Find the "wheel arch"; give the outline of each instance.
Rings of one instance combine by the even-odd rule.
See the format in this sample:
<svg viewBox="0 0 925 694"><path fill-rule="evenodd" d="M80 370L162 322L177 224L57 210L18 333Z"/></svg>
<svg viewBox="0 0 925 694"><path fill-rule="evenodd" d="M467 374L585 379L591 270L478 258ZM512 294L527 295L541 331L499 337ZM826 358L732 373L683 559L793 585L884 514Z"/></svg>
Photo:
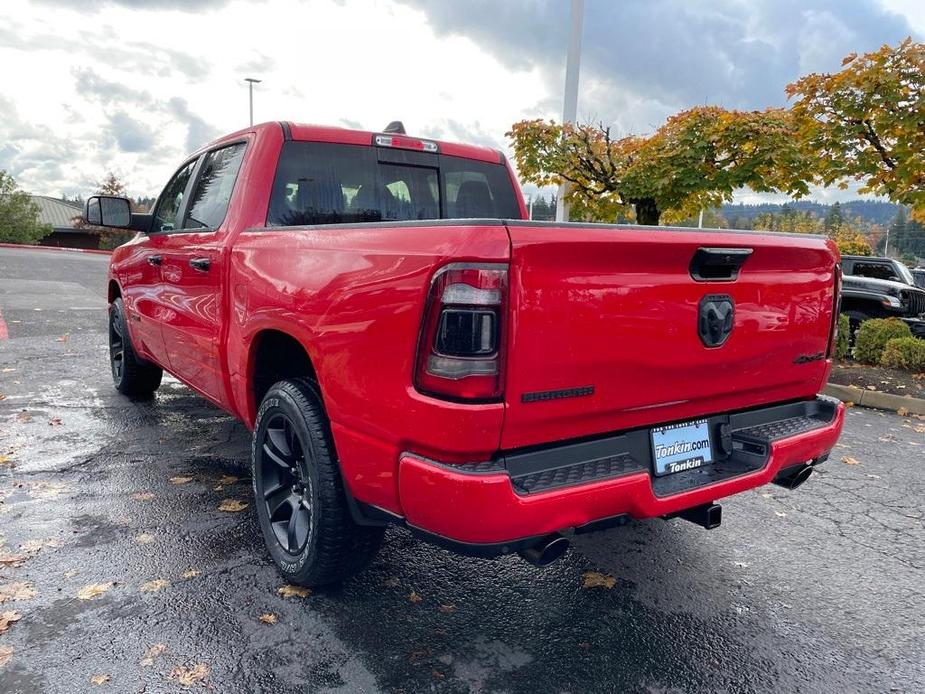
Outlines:
<svg viewBox="0 0 925 694"><path fill-rule="evenodd" d="M250 341L247 362L247 387L249 416L252 421L265 395L273 384L284 379L297 378L309 378L321 390L316 368L308 348L302 341L290 333L275 327L265 327L256 332Z"/></svg>
<svg viewBox="0 0 925 694"><path fill-rule="evenodd" d="M108 303L111 304L115 299L123 297L122 296L121 288L118 283L115 279L110 279L108 283L107 298Z"/></svg>

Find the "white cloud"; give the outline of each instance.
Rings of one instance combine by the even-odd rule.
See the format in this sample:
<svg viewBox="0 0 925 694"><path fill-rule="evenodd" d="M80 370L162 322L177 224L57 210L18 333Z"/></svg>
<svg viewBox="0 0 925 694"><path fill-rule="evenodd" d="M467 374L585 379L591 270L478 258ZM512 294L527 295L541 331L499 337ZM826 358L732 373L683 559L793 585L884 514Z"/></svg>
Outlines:
<svg viewBox="0 0 925 694"><path fill-rule="evenodd" d="M413 133L506 148L505 133L513 122L528 117L559 117L568 4L552 0L477 0L433 2L426 0L270 0L256 4L239 0L5 0L0 26L0 63L6 67L0 104L0 168L8 168L24 188L47 194L85 192L111 168L125 179L132 195L156 194L185 154L213 137L248 124L247 76L264 80L254 88L255 119L323 123L378 130L397 118ZM715 5L692 4L683 0L588 0L579 116L615 124L619 132L654 130L669 113L701 102L755 108L783 98L782 85L805 69L835 68L842 53L897 39L897 27L909 26L868 0L845 5L835 0L718 1ZM919 0L881 0L921 30L925 22ZM793 8L811 6L803 16Z"/></svg>

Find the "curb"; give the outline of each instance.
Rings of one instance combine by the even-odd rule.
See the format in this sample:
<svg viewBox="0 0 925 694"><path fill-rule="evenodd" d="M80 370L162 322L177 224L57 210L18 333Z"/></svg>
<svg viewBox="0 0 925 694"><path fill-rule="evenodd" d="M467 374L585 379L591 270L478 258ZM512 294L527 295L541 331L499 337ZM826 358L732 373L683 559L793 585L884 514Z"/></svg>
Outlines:
<svg viewBox="0 0 925 694"><path fill-rule="evenodd" d="M925 415L925 399L914 398L907 396L900 396L882 392L863 389L853 386L846 386L832 383L828 383L823 390L824 394L834 397L844 402L851 402L859 406L896 412L901 408L906 409L910 414Z"/></svg>
<svg viewBox="0 0 925 694"><path fill-rule="evenodd" d="M97 249L88 249L38 245L26 244L0 243L0 248L21 249L42 250L49 251L86 253L93 254L111 255L113 251Z"/></svg>

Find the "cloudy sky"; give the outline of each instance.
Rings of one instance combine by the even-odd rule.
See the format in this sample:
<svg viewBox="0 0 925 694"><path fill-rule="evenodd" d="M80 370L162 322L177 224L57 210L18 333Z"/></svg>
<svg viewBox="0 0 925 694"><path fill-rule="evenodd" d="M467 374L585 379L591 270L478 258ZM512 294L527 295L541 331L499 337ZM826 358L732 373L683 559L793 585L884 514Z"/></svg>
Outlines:
<svg viewBox="0 0 925 694"><path fill-rule="evenodd" d="M569 7L567 0L272 0L257 3L219 0L2 0L0 12L0 168L10 171L23 188L42 195L87 194L110 168L126 181L133 195L155 195L184 155L214 137L248 125L247 76L264 80L255 89L255 121L284 119L381 130L392 119L403 119L410 133L508 148L504 134L517 119L540 117L560 118ZM925 38L925 0L587 0L578 117L611 123L622 133L647 133L676 111L701 103L746 109L785 104L784 85L808 71L836 71L845 53L868 51L911 35L918 40ZM831 200L836 193L821 190L817 197Z"/></svg>

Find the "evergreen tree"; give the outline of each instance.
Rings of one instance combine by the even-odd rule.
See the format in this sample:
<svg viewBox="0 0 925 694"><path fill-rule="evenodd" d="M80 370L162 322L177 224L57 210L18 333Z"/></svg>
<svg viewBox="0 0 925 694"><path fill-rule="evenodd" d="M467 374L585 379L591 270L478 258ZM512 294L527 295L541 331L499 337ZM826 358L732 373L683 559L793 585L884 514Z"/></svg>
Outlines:
<svg viewBox="0 0 925 694"><path fill-rule="evenodd" d="M839 202L835 202L831 207L826 215L824 225L825 230L827 233L840 227L845 220L844 219Z"/></svg>
<svg viewBox="0 0 925 694"><path fill-rule="evenodd" d="M29 194L23 191L19 190L13 178L4 170L0 170L0 242L30 244L34 244L53 231L51 225L39 223L39 208L32 200Z"/></svg>

